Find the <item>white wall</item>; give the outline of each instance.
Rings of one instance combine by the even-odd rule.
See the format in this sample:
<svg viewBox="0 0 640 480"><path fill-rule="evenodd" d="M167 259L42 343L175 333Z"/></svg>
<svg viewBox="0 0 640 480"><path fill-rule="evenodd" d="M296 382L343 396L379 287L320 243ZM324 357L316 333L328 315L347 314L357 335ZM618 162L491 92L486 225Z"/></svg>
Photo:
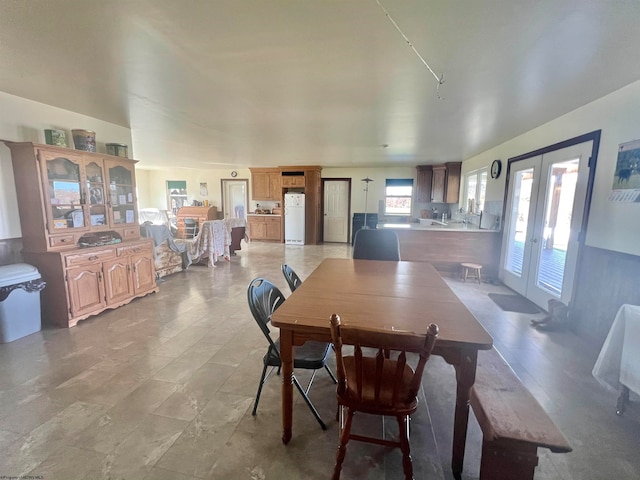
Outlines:
<svg viewBox="0 0 640 480"><path fill-rule="evenodd" d="M106 152L105 143L122 143L132 146L130 129L83 115L0 92L0 140L23 141L45 144L44 129L54 129L65 130L67 134L67 146L74 147L70 129L78 128L96 131L97 152ZM4 143L0 143L0 239L17 238L22 237L20 225L10 152ZM132 156L132 151L130 147L128 156Z"/></svg>
<svg viewBox="0 0 640 480"><path fill-rule="evenodd" d="M206 169L168 168L156 170L146 169L140 165L136 170L136 179L139 193L138 200L140 208L150 208L167 209L166 180L187 181L188 204L192 204L193 200L202 201L209 200L211 206L216 206L220 211L221 205L221 179L231 179L231 168L217 169ZM250 172L248 168L236 168L238 175L235 180L245 179L250 180ZM207 182L208 196L200 196L200 182Z"/></svg>
<svg viewBox="0 0 640 480"><path fill-rule="evenodd" d="M640 81L632 84L487 151L463 162L463 173L488 165L495 159L503 159L503 173L498 180L489 180L487 188L487 200L503 200L506 176L504 172L508 158L520 155L596 130L602 130L586 240L586 245L640 256L640 203L625 204L621 203L612 203L607 200L613 184L618 145L633 140L640 139Z"/></svg>

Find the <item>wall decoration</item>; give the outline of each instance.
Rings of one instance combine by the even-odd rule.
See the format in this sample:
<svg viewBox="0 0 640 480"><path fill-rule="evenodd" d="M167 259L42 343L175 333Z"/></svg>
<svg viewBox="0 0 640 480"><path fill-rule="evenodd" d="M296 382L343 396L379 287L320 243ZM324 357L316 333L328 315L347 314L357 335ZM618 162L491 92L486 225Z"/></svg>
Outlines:
<svg viewBox="0 0 640 480"><path fill-rule="evenodd" d="M205 182L200 182L200 195L204 197L204 196L208 196L208 190L207 183Z"/></svg>
<svg viewBox="0 0 640 480"><path fill-rule="evenodd" d="M611 193L608 200L612 202L627 203L636 202L640 203L640 139L619 144L618 155L614 175Z"/></svg>

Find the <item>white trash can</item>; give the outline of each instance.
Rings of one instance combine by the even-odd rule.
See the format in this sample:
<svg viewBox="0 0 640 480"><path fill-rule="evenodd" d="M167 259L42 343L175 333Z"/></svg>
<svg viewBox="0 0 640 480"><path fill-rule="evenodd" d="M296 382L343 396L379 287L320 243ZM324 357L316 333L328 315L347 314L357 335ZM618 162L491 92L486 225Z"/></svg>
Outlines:
<svg viewBox="0 0 640 480"><path fill-rule="evenodd" d="M0 267L0 343L7 343L39 331L41 327L40 292L46 287L37 269L31 265L20 263Z"/></svg>

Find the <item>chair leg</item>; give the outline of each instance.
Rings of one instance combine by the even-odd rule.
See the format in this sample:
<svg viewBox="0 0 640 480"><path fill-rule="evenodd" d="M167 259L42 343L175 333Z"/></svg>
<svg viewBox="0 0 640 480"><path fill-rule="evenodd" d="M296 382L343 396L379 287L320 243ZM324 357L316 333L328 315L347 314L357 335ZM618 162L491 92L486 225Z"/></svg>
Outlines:
<svg viewBox="0 0 640 480"><path fill-rule="evenodd" d="M329 365L325 365L325 369L326 369L334 384L337 384L337 380L335 376L331 370L328 366Z"/></svg>
<svg viewBox="0 0 640 480"><path fill-rule="evenodd" d="M413 480L413 474L412 461L410 453L410 446L408 438L409 415L397 416L398 426L399 426L400 446L403 456L403 468L406 480Z"/></svg>
<svg viewBox="0 0 640 480"><path fill-rule="evenodd" d="M256 397L254 402L254 406L252 411L252 415L255 416L256 414L259 401L261 393L265 380L266 373L268 366L265 364L263 368L262 374L260 380L258 389Z"/></svg>
<svg viewBox="0 0 640 480"><path fill-rule="evenodd" d="M327 428L316 409L311 402L304 390L295 376L293 376L293 381L303 398L305 402L313 414L323 430L326 430Z"/></svg>
<svg viewBox="0 0 640 480"><path fill-rule="evenodd" d="M341 430L340 441L338 448L336 459L336 463L334 469L332 480L339 480L340 476L341 468L343 462L346 454L346 446L349 440L350 432L354 411L349 408L347 414L346 422L344 426ZM340 422L342 425L342 417Z"/></svg>

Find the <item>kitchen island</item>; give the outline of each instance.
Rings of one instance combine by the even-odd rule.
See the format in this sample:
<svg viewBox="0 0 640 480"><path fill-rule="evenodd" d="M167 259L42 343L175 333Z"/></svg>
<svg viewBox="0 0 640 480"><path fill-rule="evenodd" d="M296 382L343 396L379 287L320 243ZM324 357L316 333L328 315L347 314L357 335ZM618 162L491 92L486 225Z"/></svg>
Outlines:
<svg viewBox="0 0 640 480"><path fill-rule="evenodd" d="M498 274L501 242L501 232L497 230L480 229L475 225L451 222L444 225L438 221L434 220L421 224L394 224L390 223L378 224L378 229L392 229L398 234L400 245L400 256L403 261L422 261L432 263L440 274L450 276L458 276L460 272L460 264L464 262L477 263L483 266L483 276L488 279L497 278Z"/></svg>

